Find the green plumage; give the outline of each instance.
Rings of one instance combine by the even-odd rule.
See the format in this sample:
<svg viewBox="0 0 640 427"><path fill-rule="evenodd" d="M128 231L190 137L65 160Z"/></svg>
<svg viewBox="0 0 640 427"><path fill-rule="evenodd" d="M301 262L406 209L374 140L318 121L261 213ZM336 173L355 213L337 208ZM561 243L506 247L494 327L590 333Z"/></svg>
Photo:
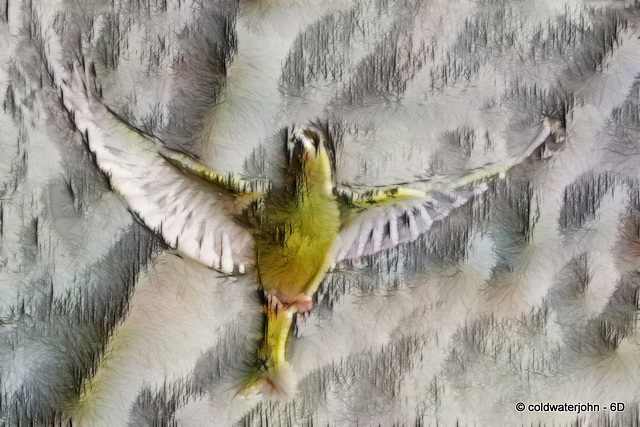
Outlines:
<svg viewBox="0 0 640 427"><path fill-rule="evenodd" d="M304 153L290 165L283 187L273 191L267 195L261 215L261 227L256 239L257 266L260 283L266 294L274 295L284 304L292 303L301 295L312 296L331 263L331 248L338 234L340 225L340 215L337 198L333 193L331 164L323 146L318 148L318 153Z"/></svg>
<svg viewBox="0 0 640 427"><path fill-rule="evenodd" d="M285 193L277 194L265 200L265 218L260 234L256 237L257 265L260 283L266 293L275 294L282 303L292 302L301 294L310 295L307 290L320 282L325 273L331 247L338 233L340 216L337 202L334 197L321 193L311 188L303 190L296 198L287 198Z"/></svg>
<svg viewBox="0 0 640 427"><path fill-rule="evenodd" d="M275 389L288 382L283 378L290 369L286 359L287 340L295 313L307 311L311 308L311 298L328 270L333 258L332 249L340 228L340 211L338 201L334 193L332 164L324 146L320 144L315 147L296 146L282 187L275 189L268 193L258 214L259 225L255 240L258 279L267 299L263 337L258 348L253 368L245 383L244 393L261 388L266 381Z"/></svg>

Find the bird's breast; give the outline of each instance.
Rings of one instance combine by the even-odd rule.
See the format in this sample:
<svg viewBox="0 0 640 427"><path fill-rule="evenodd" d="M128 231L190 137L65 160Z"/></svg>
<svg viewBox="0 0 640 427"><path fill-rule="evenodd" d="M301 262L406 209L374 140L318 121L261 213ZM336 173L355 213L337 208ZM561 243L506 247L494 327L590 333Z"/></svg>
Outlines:
<svg viewBox="0 0 640 427"><path fill-rule="evenodd" d="M260 282L265 292L279 295L280 300L293 299L319 283L327 272L332 260L331 248L339 232L340 220L338 204L335 198L324 195L316 195L303 200L267 200L262 229L256 240L257 269Z"/></svg>

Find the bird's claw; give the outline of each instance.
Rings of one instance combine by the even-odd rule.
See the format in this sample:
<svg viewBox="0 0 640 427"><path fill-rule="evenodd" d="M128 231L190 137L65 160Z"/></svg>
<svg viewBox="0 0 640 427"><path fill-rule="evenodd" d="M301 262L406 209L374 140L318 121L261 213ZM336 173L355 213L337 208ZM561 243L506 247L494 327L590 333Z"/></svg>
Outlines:
<svg viewBox="0 0 640 427"><path fill-rule="evenodd" d="M297 320L302 322L306 322L310 314L310 311L306 311L302 312L298 312L298 315Z"/></svg>
<svg viewBox="0 0 640 427"><path fill-rule="evenodd" d="M291 308L295 307L296 313L300 314L305 315L309 313L313 307L313 302L312 298L308 296L303 294L295 298L294 301L283 303L276 295L265 293L266 303L267 309L272 311L287 310Z"/></svg>

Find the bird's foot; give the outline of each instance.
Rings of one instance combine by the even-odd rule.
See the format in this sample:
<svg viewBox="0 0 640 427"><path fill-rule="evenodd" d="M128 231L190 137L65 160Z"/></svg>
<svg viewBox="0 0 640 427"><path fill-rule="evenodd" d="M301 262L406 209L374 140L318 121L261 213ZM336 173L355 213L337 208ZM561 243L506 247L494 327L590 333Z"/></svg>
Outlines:
<svg viewBox="0 0 640 427"><path fill-rule="evenodd" d="M295 307L297 313L304 316L310 312L313 307L313 301L311 297L304 294L299 295L291 301L284 301L279 298L275 295L267 293L265 293L265 297L267 302L268 309L273 310L287 310Z"/></svg>
<svg viewBox="0 0 640 427"><path fill-rule="evenodd" d="M310 315L310 311L307 311L303 312L299 312L297 318L299 322L305 322L309 316Z"/></svg>

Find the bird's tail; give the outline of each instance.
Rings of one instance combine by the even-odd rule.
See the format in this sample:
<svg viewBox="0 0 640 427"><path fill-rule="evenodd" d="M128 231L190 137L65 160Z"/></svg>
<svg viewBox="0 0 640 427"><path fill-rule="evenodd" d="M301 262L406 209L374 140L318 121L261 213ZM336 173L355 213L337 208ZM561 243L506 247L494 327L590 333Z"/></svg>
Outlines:
<svg viewBox="0 0 640 427"><path fill-rule="evenodd" d="M241 393L246 396L258 392L266 393L276 397L288 398L294 395L296 386L295 374L286 359L286 355L291 337L293 318L297 311L297 306L287 307L272 305L264 305L265 317L263 336L257 351L256 358L252 366Z"/></svg>

